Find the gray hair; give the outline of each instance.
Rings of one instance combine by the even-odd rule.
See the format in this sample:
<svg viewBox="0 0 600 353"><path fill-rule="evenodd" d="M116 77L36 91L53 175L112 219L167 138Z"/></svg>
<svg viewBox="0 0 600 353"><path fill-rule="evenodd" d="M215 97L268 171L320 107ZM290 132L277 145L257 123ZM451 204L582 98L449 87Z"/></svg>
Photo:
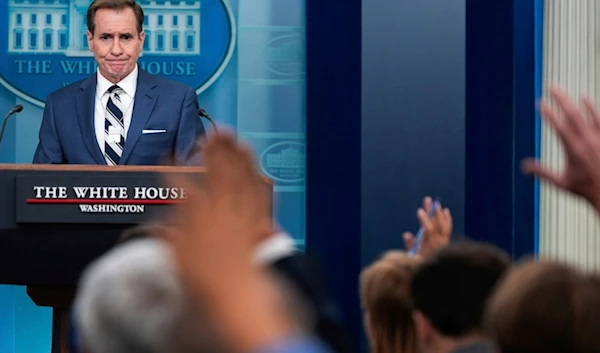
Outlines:
<svg viewBox="0 0 600 353"><path fill-rule="evenodd" d="M208 333L209 329L187 294L177 275L168 246L158 239L137 239L119 246L105 254L89 266L83 274L75 301L74 316L78 339L81 347L94 353L162 353L213 352L214 333Z"/></svg>

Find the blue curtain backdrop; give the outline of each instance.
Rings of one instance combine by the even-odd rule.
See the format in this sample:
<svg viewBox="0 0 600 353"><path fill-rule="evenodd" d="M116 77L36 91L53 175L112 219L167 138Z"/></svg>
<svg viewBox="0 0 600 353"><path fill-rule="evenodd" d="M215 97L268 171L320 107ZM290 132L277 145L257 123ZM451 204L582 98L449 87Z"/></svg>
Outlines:
<svg viewBox="0 0 600 353"><path fill-rule="evenodd" d="M359 270L384 250L401 246L401 232L418 228L414 213L424 194L439 196L453 211L456 233L497 244L516 257L534 252L537 236L536 181L520 174L518 166L520 158L539 154L539 121L536 117L535 103L541 81L542 0L501 2L484 0L371 2L358 0L307 1L307 250L321 255L327 267L333 293L338 299L354 337L361 337L362 327L357 286Z"/></svg>
<svg viewBox="0 0 600 353"><path fill-rule="evenodd" d="M288 0L139 0L142 7L147 6L144 27L147 33L147 41L140 61L147 70L179 80L197 89L200 104L220 123L228 125L253 144L263 173L275 181L276 215L278 220L294 237L300 246L304 246L305 234L305 60L305 0ZM47 94L65 84L87 76L94 71L93 60L83 40L85 11L91 0L0 0L0 112L7 112L14 104L24 104L24 111L10 120L0 151L0 163L30 163L37 143L43 108L42 102ZM37 307L28 297L23 286L0 285L0 353L45 353L50 351L52 309Z"/></svg>
<svg viewBox="0 0 600 353"><path fill-rule="evenodd" d="M524 157L539 156L539 117L536 110L536 103L541 93L541 82L543 30L543 0L502 2L467 0L466 75L466 179L465 206L465 233L472 238L495 243L517 258L536 252L538 215L538 201L537 182L532 178L523 175L520 170L520 162Z"/></svg>

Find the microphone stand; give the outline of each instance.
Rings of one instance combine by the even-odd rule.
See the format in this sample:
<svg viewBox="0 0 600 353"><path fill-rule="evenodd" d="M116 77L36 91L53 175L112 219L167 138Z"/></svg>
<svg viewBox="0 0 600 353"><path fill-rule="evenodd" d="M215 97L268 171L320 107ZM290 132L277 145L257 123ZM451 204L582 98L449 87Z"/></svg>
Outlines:
<svg viewBox="0 0 600 353"><path fill-rule="evenodd" d="M23 110L23 106L21 105L17 105L13 107L6 116L3 121L2 127L0 131L0 145L1 145L3 137L6 127L8 121L10 117L11 116L16 113L20 112Z"/></svg>
<svg viewBox="0 0 600 353"><path fill-rule="evenodd" d="M199 108L198 111L198 115L208 120L211 124L216 134L217 132L218 134L218 129L216 125L216 124L212 118L207 112L207 111L202 108Z"/></svg>

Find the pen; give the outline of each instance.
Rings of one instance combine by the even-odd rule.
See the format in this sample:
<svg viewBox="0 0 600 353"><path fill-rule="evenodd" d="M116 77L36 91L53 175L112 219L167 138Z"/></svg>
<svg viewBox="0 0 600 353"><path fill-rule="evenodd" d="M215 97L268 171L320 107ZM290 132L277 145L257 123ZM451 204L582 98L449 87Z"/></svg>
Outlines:
<svg viewBox="0 0 600 353"><path fill-rule="evenodd" d="M418 251L420 247L422 241L423 235L424 230L422 226L421 226L418 231L415 238L415 243L413 247L409 252L409 255L415 255ZM428 214L428 218L431 219L439 206L439 199L436 199L433 203L430 209Z"/></svg>

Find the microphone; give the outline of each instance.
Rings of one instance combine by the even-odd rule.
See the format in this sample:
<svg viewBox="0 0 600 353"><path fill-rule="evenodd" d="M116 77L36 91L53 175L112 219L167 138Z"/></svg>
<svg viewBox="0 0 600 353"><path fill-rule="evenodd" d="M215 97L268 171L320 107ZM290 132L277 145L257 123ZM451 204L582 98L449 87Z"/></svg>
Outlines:
<svg viewBox="0 0 600 353"><path fill-rule="evenodd" d="M216 124L212 118L207 112L207 111L202 108L199 108L197 112L199 116L204 118L208 120L211 124L215 132L218 133L218 130Z"/></svg>
<svg viewBox="0 0 600 353"><path fill-rule="evenodd" d="M17 104L10 110L6 116L3 121L2 127L0 131L0 145L1 145L3 137L8 120L13 114L21 112L23 110L23 106L21 104Z"/></svg>

